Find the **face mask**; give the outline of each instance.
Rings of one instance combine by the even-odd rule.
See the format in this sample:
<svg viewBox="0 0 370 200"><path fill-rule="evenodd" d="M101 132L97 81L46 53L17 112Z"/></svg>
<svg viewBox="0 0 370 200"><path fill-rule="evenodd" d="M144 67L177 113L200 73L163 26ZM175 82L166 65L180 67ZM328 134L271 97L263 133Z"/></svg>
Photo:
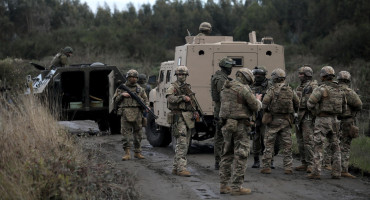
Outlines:
<svg viewBox="0 0 370 200"><path fill-rule="evenodd" d="M180 83L184 83L186 81L186 77L188 76L184 75L177 75L177 79Z"/></svg>
<svg viewBox="0 0 370 200"><path fill-rule="evenodd" d="M265 79L265 76L257 75L255 75L255 81L257 84L261 84Z"/></svg>
<svg viewBox="0 0 370 200"><path fill-rule="evenodd" d="M232 71L232 68L222 68L223 73L224 72L228 75L230 75Z"/></svg>

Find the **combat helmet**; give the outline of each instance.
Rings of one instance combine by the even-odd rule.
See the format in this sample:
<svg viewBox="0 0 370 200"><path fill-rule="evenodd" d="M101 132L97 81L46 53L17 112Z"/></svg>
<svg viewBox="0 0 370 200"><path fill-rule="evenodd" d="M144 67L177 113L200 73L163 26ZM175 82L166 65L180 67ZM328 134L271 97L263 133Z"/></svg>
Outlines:
<svg viewBox="0 0 370 200"><path fill-rule="evenodd" d="M349 81L351 80L351 76L349 72L347 71L340 71L337 76L337 79L340 80L345 80Z"/></svg>
<svg viewBox="0 0 370 200"><path fill-rule="evenodd" d="M298 73L300 74L304 74L306 76L311 77L313 76L313 72L312 68L308 65L304 65L298 69Z"/></svg>
<svg viewBox="0 0 370 200"><path fill-rule="evenodd" d="M202 22L199 27L199 31L203 32L206 31L211 32L212 31L212 27L210 23L208 22Z"/></svg>
<svg viewBox="0 0 370 200"><path fill-rule="evenodd" d="M178 66L175 71L175 75L183 74L188 75L189 75L188 70L189 69L185 66Z"/></svg>
<svg viewBox="0 0 370 200"><path fill-rule="evenodd" d="M273 70L271 74L271 77L274 81L274 79L283 78L285 79L286 78L286 74L285 71L280 68L276 68L278 69Z"/></svg>
<svg viewBox="0 0 370 200"><path fill-rule="evenodd" d="M321 69L320 73L320 77L329 76L329 75L335 77L335 73L334 69L330 66L325 66Z"/></svg>
<svg viewBox="0 0 370 200"><path fill-rule="evenodd" d="M256 66L252 71L253 75L266 75L268 71L266 69L264 66Z"/></svg>
<svg viewBox="0 0 370 200"><path fill-rule="evenodd" d="M235 62L233 59L229 58L226 57L226 58L221 59L219 63L219 67L229 68L233 68L231 67L235 66L236 63Z"/></svg>
<svg viewBox="0 0 370 200"><path fill-rule="evenodd" d="M254 83L254 76L252 72L252 71L247 68L242 68L240 69L236 72L237 74L240 73L246 78L248 82L253 83Z"/></svg>
<svg viewBox="0 0 370 200"><path fill-rule="evenodd" d="M63 49L63 53L73 53L73 49L69 46L67 46Z"/></svg>
<svg viewBox="0 0 370 200"><path fill-rule="evenodd" d="M126 78L130 77L134 77L138 78L138 72L136 70L132 69L128 71L126 75Z"/></svg>
<svg viewBox="0 0 370 200"><path fill-rule="evenodd" d="M144 74L139 74L138 77L138 82L142 83L146 82L147 78L148 77Z"/></svg>

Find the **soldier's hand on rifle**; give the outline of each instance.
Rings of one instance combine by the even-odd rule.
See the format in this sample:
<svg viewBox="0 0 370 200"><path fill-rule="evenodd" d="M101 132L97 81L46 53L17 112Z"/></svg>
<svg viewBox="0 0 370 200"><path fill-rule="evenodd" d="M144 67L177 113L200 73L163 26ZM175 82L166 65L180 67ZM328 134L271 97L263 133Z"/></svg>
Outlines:
<svg viewBox="0 0 370 200"><path fill-rule="evenodd" d="M256 98L261 101L262 99L262 95L264 94L256 94Z"/></svg>
<svg viewBox="0 0 370 200"><path fill-rule="evenodd" d="M189 102L191 100L189 96L184 96L184 100L185 102Z"/></svg>
<svg viewBox="0 0 370 200"><path fill-rule="evenodd" d="M123 91L122 96L127 97L131 97L130 94L126 93L128 92L124 92Z"/></svg>

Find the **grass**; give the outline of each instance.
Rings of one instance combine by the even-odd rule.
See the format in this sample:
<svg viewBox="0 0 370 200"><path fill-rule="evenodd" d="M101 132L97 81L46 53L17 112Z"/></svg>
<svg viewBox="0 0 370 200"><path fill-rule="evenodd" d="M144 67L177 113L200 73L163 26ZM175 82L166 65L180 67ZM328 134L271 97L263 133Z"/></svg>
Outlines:
<svg viewBox="0 0 370 200"><path fill-rule="evenodd" d="M370 137L362 136L359 137L354 139L351 144L351 148L350 163L353 167L361 169L362 172L366 172L369 173L370 171L370 158L369 154L370 150Z"/></svg>
<svg viewBox="0 0 370 200"><path fill-rule="evenodd" d="M0 193L1 199L113 199L137 199L138 197L135 187L135 182L133 178L126 173L116 170L112 164L106 161L101 162L96 157L102 157L97 150L88 152L83 151L77 140L61 127L47 109L42 105L38 99L32 96L16 96L8 95L12 100L10 104L9 98L5 99L3 94L0 93Z"/></svg>

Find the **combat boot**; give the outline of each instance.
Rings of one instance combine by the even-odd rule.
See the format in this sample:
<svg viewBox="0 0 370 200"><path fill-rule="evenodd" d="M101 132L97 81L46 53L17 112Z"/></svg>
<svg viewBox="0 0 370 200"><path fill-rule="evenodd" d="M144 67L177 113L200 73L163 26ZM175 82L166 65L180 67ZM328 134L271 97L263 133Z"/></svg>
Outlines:
<svg viewBox="0 0 370 200"><path fill-rule="evenodd" d="M260 168L260 163L259 156L255 156L254 159L254 165L253 163L252 168Z"/></svg>
<svg viewBox="0 0 370 200"><path fill-rule="evenodd" d="M264 168L260 170L260 173L265 174L271 174L271 168Z"/></svg>
<svg viewBox="0 0 370 200"><path fill-rule="evenodd" d="M293 171L290 169L286 170L284 170L284 174L291 175L289 174L293 174Z"/></svg>
<svg viewBox="0 0 370 200"><path fill-rule="evenodd" d="M145 157L140 153L136 153L135 152L134 157L140 159L145 159Z"/></svg>
<svg viewBox="0 0 370 200"><path fill-rule="evenodd" d="M308 177L306 178L319 180L321 179L320 175L315 174L312 173L306 176Z"/></svg>
<svg viewBox="0 0 370 200"><path fill-rule="evenodd" d="M232 189L228 186L224 184L221 184L220 187L220 194L229 194L231 190Z"/></svg>
<svg viewBox="0 0 370 200"><path fill-rule="evenodd" d="M234 196L235 195L244 195L251 194L251 189L247 188L239 187L241 188L235 189L231 189L231 190L230 194Z"/></svg>
<svg viewBox="0 0 370 200"><path fill-rule="evenodd" d="M325 164L324 169L331 171L332 171L332 169L331 165L326 165Z"/></svg>
<svg viewBox="0 0 370 200"><path fill-rule="evenodd" d="M302 165L294 168L296 172L297 171L306 171L307 169L307 165Z"/></svg>
<svg viewBox="0 0 370 200"><path fill-rule="evenodd" d="M130 149L129 148L125 148L125 154L122 158L123 161L130 160L131 158L130 153Z"/></svg>
<svg viewBox="0 0 370 200"><path fill-rule="evenodd" d="M274 163L272 159L271 162L271 169L275 169Z"/></svg>
<svg viewBox="0 0 370 200"><path fill-rule="evenodd" d="M185 170L181 171L180 170L177 174L178 176L189 177L191 176L191 173L189 171Z"/></svg>
<svg viewBox="0 0 370 200"><path fill-rule="evenodd" d="M344 177L352 178L354 179L357 177L353 175L348 172L341 172L341 176Z"/></svg>

